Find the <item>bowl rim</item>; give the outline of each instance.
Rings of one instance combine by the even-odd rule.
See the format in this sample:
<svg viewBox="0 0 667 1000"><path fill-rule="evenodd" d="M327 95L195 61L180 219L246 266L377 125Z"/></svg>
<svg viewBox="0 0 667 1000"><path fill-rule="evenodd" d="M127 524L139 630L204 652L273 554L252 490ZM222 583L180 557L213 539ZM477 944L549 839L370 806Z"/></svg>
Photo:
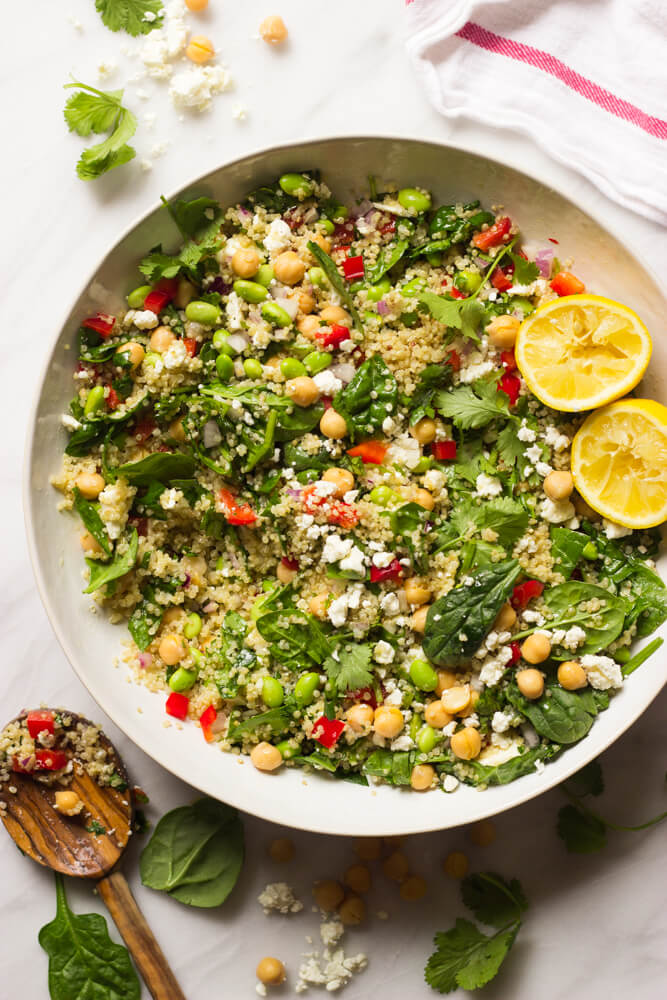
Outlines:
<svg viewBox="0 0 667 1000"><path fill-rule="evenodd" d="M70 317L73 298L57 323L34 388L26 430L22 477L22 502L29 557L38 592L52 630L72 670L99 707L126 737L158 765L185 783L214 798L219 798L220 790L199 776L195 782L185 766L163 763L150 746L150 729L142 730L147 736L130 735L128 723L96 696L95 686L84 670L80 670L71 642L59 625L38 555L32 494L30 483L37 414L55 345ZM420 144L463 152L510 169L531 181L549 188L599 226L607 235L620 242L598 211L583 207L577 198L565 192L560 182L549 178L542 180L525 171L509 152L487 156L472 147L471 143L450 138L445 142L431 136L397 135L382 133L347 134L343 133L301 138L270 146L253 148L178 186L166 197L169 201L202 185L221 172L258 157L276 154L306 145L314 147L332 142L394 142L402 144ZM611 734L593 743L594 748L570 767L547 769L542 773L539 787L527 786L525 793L518 791L509 803L499 804L492 802L458 822L409 821L407 810L399 810L393 826L372 831L373 835L384 836L426 833L458 826L505 812L542 795L594 760L625 733L659 694L667 679L666 671L663 679L658 678L645 703L627 713ZM315 833L331 833L315 822L309 821L305 810L287 820L282 812L278 815L271 807L262 808L261 801L235 794L232 789L223 800L244 812L264 820ZM102 259L97 261L80 287L78 297L82 296L120 244L159 207L155 203L125 226ZM648 277L667 308L667 298L653 269L627 239L622 237L627 254ZM359 836L359 830L336 829L335 834L342 836ZM521 780L512 785L520 789Z"/></svg>

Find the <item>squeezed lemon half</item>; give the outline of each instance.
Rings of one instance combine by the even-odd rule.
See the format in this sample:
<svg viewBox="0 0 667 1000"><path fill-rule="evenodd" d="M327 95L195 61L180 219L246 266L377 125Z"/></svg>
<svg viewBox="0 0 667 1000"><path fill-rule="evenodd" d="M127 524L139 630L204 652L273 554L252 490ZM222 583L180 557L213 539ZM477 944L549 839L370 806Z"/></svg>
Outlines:
<svg viewBox="0 0 667 1000"><path fill-rule="evenodd" d="M574 412L596 408L621 397L637 385L646 370L651 356L652 344L648 331L636 313L622 304L600 296L582 294L563 297L541 306L522 323L515 346L516 363L531 392L546 405L561 411Z"/></svg>

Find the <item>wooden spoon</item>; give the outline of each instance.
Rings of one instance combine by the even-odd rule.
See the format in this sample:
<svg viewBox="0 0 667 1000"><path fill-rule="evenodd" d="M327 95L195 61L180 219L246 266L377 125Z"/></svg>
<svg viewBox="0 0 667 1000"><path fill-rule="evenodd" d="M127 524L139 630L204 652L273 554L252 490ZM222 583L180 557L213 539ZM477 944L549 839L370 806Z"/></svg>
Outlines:
<svg viewBox="0 0 667 1000"><path fill-rule="evenodd" d="M72 780L68 785L47 785L33 779L31 775L13 772L6 781L0 781L0 799L7 805L0 812L5 827L22 852L44 866L70 876L98 880L97 887L154 1000L187 1000L142 913L139 909L123 874L112 870L117 865L131 838L134 811L126 768L113 745L101 731L97 742L108 753L104 763L112 763L122 788L99 785L75 759ZM82 812L71 818L54 809L55 793L66 788L76 793L85 805ZM71 718L71 724L63 728L74 729L79 722L92 727L89 721L77 715L57 710L57 714ZM28 713L22 713L15 721L20 722Z"/></svg>

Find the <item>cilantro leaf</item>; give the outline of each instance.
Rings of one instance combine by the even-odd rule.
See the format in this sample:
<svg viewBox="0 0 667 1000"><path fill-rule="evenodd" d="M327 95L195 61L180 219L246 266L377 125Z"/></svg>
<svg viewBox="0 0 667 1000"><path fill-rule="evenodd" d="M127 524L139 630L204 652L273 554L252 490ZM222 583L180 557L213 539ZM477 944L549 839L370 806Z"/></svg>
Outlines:
<svg viewBox="0 0 667 1000"><path fill-rule="evenodd" d="M520 459L524 458L524 451L526 444L520 440L517 436L516 428L513 423L508 423L499 433L497 439L497 444L499 457L508 468L513 468Z"/></svg>
<svg viewBox="0 0 667 1000"><path fill-rule="evenodd" d="M86 137L92 133L98 134L107 132L114 128L115 122L121 108L122 90L105 92L87 88L88 92L81 90L71 95L66 104L64 111L64 115L70 131L74 131L82 137Z"/></svg>
<svg viewBox="0 0 667 1000"><path fill-rule="evenodd" d="M464 502L460 501L450 515L449 521L462 538L472 533L477 533L487 528L497 532L499 544L507 548L512 545L525 533L529 518L528 513L518 501L507 497L497 497L480 504L470 501Z"/></svg>
<svg viewBox="0 0 667 1000"><path fill-rule="evenodd" d="M462 899L466 906L471 909L480 921L498 928L504 928L509 924L518 920L528 904L520 884L515 878L508 882L492 871L470 875L464 879L461 885Z"/></svg>
<svg viewBox="0 0 667 1000"><path fill-rule="evenodd" d="M462 385L438 393L435 400L436 409L444 416L451 418L456 425L463 429L471 429L483 427L496 418L507 419L512 416L509 412L507 396L497 390L495 382L477 380L472 386Z"/></svg>
<svg viewBox="0 0 667 1000"><path fill-rule="evenodd" d="M435 990L441 993L450 993L458 987L469 990L478 989L494 978L508 953L519 929L519 923L488 938L470 921L459 918L454 928L447 932L436 934L434 941L437 950L429 958L425 971L426 982Z"/></svg>
<svg viewBox="0 0 667 1000"><path fill-rule="evenodd" d="M111 131L110 135L102 142L84 150L77 164L77 174L84 180L94 179L111 169L122 165L135 157L135 149L127 143L136 131L136 118L121 102L123 91L104 92L80 83L76 82L64 86L82 88L67 101L64 113L69 129L85 137L94 132L98 134Z"/></svg>
<svg viewBox="0 0 667 1000"><path fill-rule="evenodd" d="M211 228L219 229L218 220L221 214L220 205L215 200L204 196L189 201L179 200L172 202L163 201L174 221L184 237L194 239L201 238L208 233Z"/></svg>
<svg viewBox="0 0 667 1000"><path fill-rule="evenodd" d="M460 312L461 320L461 333L463 337L470 339L479 345L480 341L478 334L481 324L486 314L484 307L478 299L470 298L464 302Z"/></svg>
<svg viewBox="0 0 667 1000"><path fill-rule="evenodd" d="M558 812L557 831L559 836L565 843L567 850L571 853L587 854L599 851L606 845L606 824L598 817L583 811L572 805L566 805Z"/></svg>
<svg viewBox="0 0 667 1000"><path fill-rule="evenodd" d="M372 685L373 677L370 667L372 652L372 646L368 644L354 645L350 643L338 647L338 660L331 656L326 660L324 666L330 680L336 685L337 691L341 693L347 690L354 690Z"/></svg>
<svg viewBox="0 0 667 1000"><path fill-rule="evenodd" d="M162 25L163 13L162 0L95 0L96 9L100 14L103 22L110 30L115 31L123 30L133 36L145 34ZM151 14L156 16L151 20ZM146 13L149 17L145 18Z"/></svg>
<svg viewBox="0 0 667 1000"><path fill-rule="evenodd" d="M435 293L428 291L423 291L417 297L419 302L423 303L428 309L434 319L448 327L462 330L462 319L461 315L462 305L462 301L458 300L448 299Z"/></svg>
<svg viewBox="0 0 667 1000"><path fill-rule="evenodd" d="M154 283L161 278L173 278L178 274L182 266L179 256L173 256L162 253L161 246L157 246L145 257L141 261L139 265L139 271L146 276L151 283Z"/></svg>
<svg viewBox="0 0 667 1000"><path fill-rule="evenodd" d="M513 284L520 285L529 285L541 275L538 267L535 263L528 260L518 254L510 253L510 257L514 265Z"/></svg>
<svg viewBox="0 0 667 1000"><path fill-rule="evenodd" d="M414 392L407 402L410 413L410 421L413 425L425 416L434 416L435 412L432 405L433 399L437 391L446 387L451 383L452 371L450 365L432 364L425 367L420 374L419 382Z"/></svg>
<svg viewBox="0 0 667 1000"><path fill-rule="evenodd" d="M578 798L587 795L599 796L604 790L604 782L601 767L598 761L594 760L570 777L565 783L565 788Z"/></svg>

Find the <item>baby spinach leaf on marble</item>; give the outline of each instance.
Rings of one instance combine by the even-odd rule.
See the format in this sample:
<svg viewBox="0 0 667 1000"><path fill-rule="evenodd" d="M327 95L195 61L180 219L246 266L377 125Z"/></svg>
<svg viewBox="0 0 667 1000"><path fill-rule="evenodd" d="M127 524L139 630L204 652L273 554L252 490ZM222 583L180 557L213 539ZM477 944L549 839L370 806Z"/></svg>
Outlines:
<svg viewBox="0 0 667 1000"><path fill-rule="evenodd" d="M379 429L386 418L396 411L398 400L398 387L395 377L379 354L374 354L359 367L351 381L335 395L333 403L335 409L345 417L348 427L348 434L353 437L367 436Z"/></svg>
<svg viewBox="0 0 667 1000"><path fill-rule="evenodd" d="M370 644L363 644L343 643L336 648L336 658L332 655L328 657L324 663L324 668L330 680L335 686L338 693L342 695L346 691L352 691L370 686L373 682L373 675L371 665L372 652L373 648Z"/></svg>
<svg viewBox="0 0 667 1000"><path fill-rule="evenodd" d="M345 306L353 320L356 330L364 331L359 314L355 306L353 297L335 262L320 246L312 241L308 241L307 248L324 271L327 278Z"/></svg>
<svg viewBox="0 0 667 1000"><path fill-rule="evenodd" d="M94 504L84 498L79 489L75 486L74 493L74 506L81 519L86 530L93 536L107 556L111 556L112 550L108 534L97 508Z"/></svg>
<svg viewBox="0 0 667 1000"><path fill-rule="evenodd" d="M554 683L548 684L543 695L538 700L528 700L519 691L513 682L507 689L507 695L510 702L522 715L526 717L540 735L558 744L571 744L583 738L588 732L592 725L595 712L589 713L580 694L566 690Z"/></svg>
<svg viewBox="0 0 667 1000"><path fill-rule="evenodd" d="M42 927L39 933L39 943L49 956L48 986L51 1000L77 1000L85 998L103 998L107 1000L140 1000L141 987L127 948L110 939L105 918L98 913L74 914L68 905L62 876L58 872L55 876L57 909L55 919Z"/></svg>
<svg viewBox="0 0 667 1000"><path fill-rule="evenodd" d="M132 528L128 541L128 546L123 554L116 554L111 562L105 563L90 559L86 559L90 572L89 586L82 592L89 594L123 576L132 569L136 561L138 546L138 536L136 528Z"/></svg>
<svg viewBox="0 0 667 1000"><path fill-rule="evenodd" d="M571 581L546 590L543 596L544 604L553 617L547 620L548 629L568 628L575 625L583 627L586 632L586 638L582 644L577 647L577 655L594 654L605 648L623 632L626 610L625 601L601 587L578 581ZM557 647L550 654L556 659L571 659L571 650ZM593 600L600 601L600 609L596 611L585 611L581 605Z"/></svg>
<svg viewBox="0 0 667 1000"><path fill-rule="evenodd" d="M399 240L383 247L380 252L374 264L366 270L366 280L371 284L377 283L402 258L409 246L408 240Z"/></svg>
<svg viewBox="0 0 667 1000"><path fill-rule="evenodd" d="M159 821L151 838L141 854L140 869L142 883L151 888L165 892L182 903L203 908L218 907L228 897L238 878L244 858L244 840L243 827L237 811L221 802L202 797L191 805L177 808L168 813Z"/></svg>
<svg viewBox="0 0 667 1000"><path fill-rule="evenodd" d="M154 479L167 484L173 479L191 479L194 475L196 464L192 456L179 453L161 452L156 452L136 462L122 464L115 469L117 476L125 478L131 485L140 486L148 486Z"/></svg>

